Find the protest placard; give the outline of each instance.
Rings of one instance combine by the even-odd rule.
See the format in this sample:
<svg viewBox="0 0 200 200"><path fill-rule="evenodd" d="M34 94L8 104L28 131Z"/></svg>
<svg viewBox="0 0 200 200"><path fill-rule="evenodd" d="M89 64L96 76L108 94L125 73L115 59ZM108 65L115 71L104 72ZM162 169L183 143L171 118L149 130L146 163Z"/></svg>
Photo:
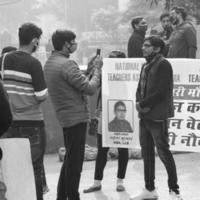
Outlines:
<svg viewBox="0 0 200 200"><path fill-rule="evenodd" d="M2 150L3 154L3 158L1 161L2 172L3 176L3 180L5 184L7 189L6 194L6 198L9 200L36 200L36 195L35 182L34 178L32 162L31 158L30 145L30 144L28 139L11 138L13 139L0 139L0 146Z"/></svg>
<svg viewBox="0 0 200 200"><path fill-rule="evenodd" d="M104 63L102 75L102 92L103 102L102 100L103 116L102 130L103 136L103 146L114 147L135 148L139 148L139 123L138 114L135 108L135 97L138 81L139 80L141 67L145 60L141 58L137 58L135 59L104 59ZM169 120L169 141L172 150L183 151L200 152L200 59L169 59L170 63L172 64L174 76L174 90L173 88L174 102L175 116ZM116 107L119 104L123 105L117 111ZM126 129L118 128L125 125ZM126 128L131 127L132 132ZM117 120L121 117L121 120Z"/></svg>

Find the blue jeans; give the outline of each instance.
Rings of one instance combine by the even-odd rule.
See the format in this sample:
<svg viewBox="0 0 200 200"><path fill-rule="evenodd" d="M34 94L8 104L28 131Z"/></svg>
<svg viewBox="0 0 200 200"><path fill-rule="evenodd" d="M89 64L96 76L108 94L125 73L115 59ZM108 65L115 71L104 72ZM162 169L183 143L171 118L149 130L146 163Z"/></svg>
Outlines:
<svg viewBox="0 0 200 200"><path fill-rule="evenodd" d="M167 171L168 177L168 183L169 189L177 193L179 193L179 187L177 183L177 175L175 162L172 155L171 151L169 150L168 137L168 125L167 120L159 121L146 120L142 119L141 121L140 119L140 142L142 150L142 155L144 163L144 172L145 186L147 190L151 191L155 189L154 181L155 179L155 146L156 146L158 154L158 155L163 163Z"/></svg>
<svg viewBox="0 0 200 200"><path fill-rule="evenodd" d="M43 200L42 181L42 175L43 161L45 149L45 134L44 123L39 124L33 123L34 124L29 123L27 126L27 124L23 126L22 125L16 125L11 127L8 134L8 137L17 138L28 138L30 142L31 150L32 163L33 165L35 180L36 188L37 200Z"/></svg>

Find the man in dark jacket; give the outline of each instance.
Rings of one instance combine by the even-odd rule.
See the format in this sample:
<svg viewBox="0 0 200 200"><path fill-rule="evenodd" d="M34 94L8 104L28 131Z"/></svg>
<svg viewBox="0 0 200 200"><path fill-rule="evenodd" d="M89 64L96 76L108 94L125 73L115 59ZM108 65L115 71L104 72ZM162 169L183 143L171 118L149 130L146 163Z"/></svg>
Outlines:
<svg viewBox="0 0 200 200"><path fill-rule="evenodd" d="M11 124L12 120L12 116L7 96L6 92L3 87L3 85L0 80L0 136L2 136L7 130ZM1 147L0 148L0 189L0 199L2 200L6 200L5 194L6 190L6 187L4 182L3 182L1 165L1 161L3 154Z"/></svg>
<svg viewBox="0 0 200 200"><path fill-rule="evenodd" d="M147 28L147 24L144 18L142 17L136 17L132 20L131 24L134 32L133 33L130 38L128 42L128 57L131 58L143 57L142 50L142 45L144 41L144 39L146 32Z"/></svg>
<svg viewBox="0 0 200 200"><path fill-rule="evenodd" d="M180 7L174 7L171 12L171 16L172 22L175 27L174 30L171 35L169 41L169 51L167 57L170 58L194 58L196 57L197 45L197 40L196 31L193 25L190 23L186 21L187 17L187 14L184 8Z"/></svg>
<svg viewBox="0 0 200 200"><path fill-rule="evenodd" d="M77 42L75 41L76 35L72 31L64 30L56 30L52 37L52 42L55 50L48 59L44 67L47 84L50 96L59 121L63 129L64 141L66 152L64 162L62 167L58 184L57 196L57 200L79 200L79 185L83 162L84 157L85 141L87 125L90 117L89 114L87 95L93 95L97 90L100 84L100 73L102 65L102 60L97 56L93 61L93 72L90 79L80 70L78 65L74 60L70 59L70 55L76 51L77 47Z"/></svg>
<svg viewBox="0 0 200 200"><path fill-rule="evenodd" d="M140 142L142 150L142 154L144 163L144 170L145 188L142 193L138 196L138 200L155 198L159 198L154 184L155 174L155 154L154 147L156 146L158 154L166 169L168 174L168 183L170 194L170 198L174 200L180 200L182 199L179 193L179 187L177 183L177 177L176 166L172 155L169 149L168 138L168 126L167 119L174 116L173 103L173 73L171 64L165 59L161 53L163 52L165 45L163 40L155 36L151 36L146 38L143 45L143 55L147 62L143 66L141 72L140 78L136 94L136 108L139 114L140 122Z"/></svg>
<svg viewBox="0 0 200 200"><path fill-rule="evenodd" d="M11 110L9 105L8 96L5 90L1 81L0 82L0 118L0 137L5 133L11 124L12 120L12 115ZM1 147L0 148L0 189L0 199L2 200L6 200L6 194L5 194L7 189L5 184L3 180L3 175L1 162L3 155L3 153ZM10 51L14 50L14 47L9 47L11 46L3 48L2 53L3 54ZM1 75L1 80L2 78L2 73Z"/></svg>
<svg viewBox="0 0 200 200"><path fill-rule="evenodd" d="M4 88L2 83L1 82L0 80L0 112L1 110L0 115L0 136L2 136L7 130L11 124L12 120L12 116L11 111L8 100L8 96Z"/></svg>
<svg viewBox="0 0 200 200"><path fill-rule="evenodd" d="M7 130L11 124L12 120L12 115L8 99L8 95L6 91L3 86L3 82L1 82L0 80L0 108L1 112L0 119L0 136L2 136ZM15 51L18 49L15 47L11 46L7 46L3 48L1 54L2 55L9 52ZM0 79L3 81L3 73L4 75L3 69L2 72ZM2 64L3 64L2 62L1 66ZM1 67L2 70L2 66Z"/></svg>

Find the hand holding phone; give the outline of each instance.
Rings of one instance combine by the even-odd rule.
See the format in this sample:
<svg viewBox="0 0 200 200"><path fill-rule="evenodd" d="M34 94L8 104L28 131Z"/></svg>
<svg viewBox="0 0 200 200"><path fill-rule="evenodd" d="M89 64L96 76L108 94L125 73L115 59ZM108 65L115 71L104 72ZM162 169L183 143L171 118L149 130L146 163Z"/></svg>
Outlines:
<svg viewBox="0 0 200 200"><path fill-rule="evenodd" d="M98 48L96 51L96 55L90 59L89 64L88 62L88 67L86 72L87 76L88 74L92 75L94 72L95 68L97 68L101 69L101 68L103 64L102 57L100 56L101 52L101 49Z"/></svg>
<svg viewBox="0 0 200 200"><path fill-rule="evenodd" d="M101 69L103 65L103 59L100 55L96 57L94 61L94 63L93 63L96 68Z"/></svg>

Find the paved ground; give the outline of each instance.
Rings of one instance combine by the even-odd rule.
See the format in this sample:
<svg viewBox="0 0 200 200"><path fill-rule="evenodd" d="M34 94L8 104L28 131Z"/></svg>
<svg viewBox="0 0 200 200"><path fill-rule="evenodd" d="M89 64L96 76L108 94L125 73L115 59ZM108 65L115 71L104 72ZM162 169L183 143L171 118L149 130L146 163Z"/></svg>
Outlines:
<svg viewBox="0 0 200 200"><path fill-rule="evenodd" d="M101 192L97 192L88 194L83 194L82 191L93 183L94 165L94 161L86 162L84 164L80 186L81 200L128 200L131 195L134 195L141 191L143 187L143 164L142 160L130 160L128 166L126 177L125 181L126 191L121 193L115 191L116 176L117 166L117 161L108 161L104 174L103 187ZM177 164L177 167L179 179L179 183L184 200L200 200L200 153L188 153L186 154L178 154L174 155L175 160ZM56 189L57 181L61 164L58 160L57 155L47 155L45 158L45 164L48 184L50 188L50 192L45 195L45 200L56 200ZM167 177L164 167L158 158L156 160L156 184L158 188L158 192L160 196L158 200L168 200Z"/></svg>

